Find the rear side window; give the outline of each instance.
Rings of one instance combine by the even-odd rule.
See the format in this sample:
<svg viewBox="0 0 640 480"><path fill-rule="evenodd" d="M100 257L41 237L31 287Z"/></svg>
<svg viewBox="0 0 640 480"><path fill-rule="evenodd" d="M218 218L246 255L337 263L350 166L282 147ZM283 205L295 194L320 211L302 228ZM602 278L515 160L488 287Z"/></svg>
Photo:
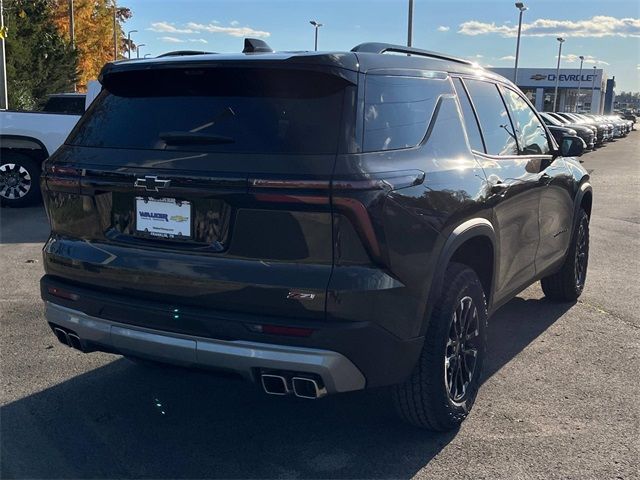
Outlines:
<svg viewBox="0 0 640 480"><path fill-rule="evenodd" d="M550 150L548 138L545 129L534 112L521 96L512 90L507 88L502 88L504 97L510 111L512 119L516 126L516 133L519 145L519 153L523 155L542 155L549 154Z"/></svg>
<svg viewBox="0 0 640 480"><path fill-rule="evenodd" d="M194 68L128 72L117 73L106 79L103 91L69 137L68 144L82 146L135 149L196 151L263 154L336 154L341 123L344 90L350 85L345 79L326 73L302 70L255 68Z"/></svg>
<svg viewBox="0 0 640 480"><path fill-rule="evenodd" d="M444 79L417 77L389 76L369 74L366 78L365 97L363 150L367 152L399 149L413 147L419 144L425 136L438 98L443 93L451 93L448 81Z"/></svg>
<svg viewBox="0 0 640 480"><path fill-rule="evenodd" d="M477 113L486 147L487 153L493 155L517 155L518 151L513 128L508 114L497 86L495 84L482 81L465 79L464 82L468 89Z"/></svg>
<svg viewBox="0 0 640 480"><path fill-rule="evenodd" d="M477 120L471 104L461 79L459 78L454 78L454 84L462 110L465 127L471 148L476 151L481 152L485 151Z"/></svg>
<svg viewBox="0 0 640 480"><path fill-rule="evenodd" d="M45 112L67 114L81 115L84 113L85 103L85 96L77 96L69 96L49 97L43 107L42 111Z"/></svg>

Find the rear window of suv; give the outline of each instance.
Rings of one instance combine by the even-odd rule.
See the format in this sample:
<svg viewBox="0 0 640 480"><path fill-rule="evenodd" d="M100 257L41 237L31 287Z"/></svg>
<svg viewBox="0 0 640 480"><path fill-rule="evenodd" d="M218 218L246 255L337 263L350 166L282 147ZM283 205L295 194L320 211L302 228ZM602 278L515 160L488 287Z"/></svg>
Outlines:
<svg viewBox="0 0 640 480"><path fill-rule="evenodd" d="M158 150L174 150L239 153L282 153L323 154L336 153L340 129L344 90L350 84L340 77L316 71L256 68L200 68L116 73L106 82L104 90L71 134L67 143L78 146Z"/></svg>

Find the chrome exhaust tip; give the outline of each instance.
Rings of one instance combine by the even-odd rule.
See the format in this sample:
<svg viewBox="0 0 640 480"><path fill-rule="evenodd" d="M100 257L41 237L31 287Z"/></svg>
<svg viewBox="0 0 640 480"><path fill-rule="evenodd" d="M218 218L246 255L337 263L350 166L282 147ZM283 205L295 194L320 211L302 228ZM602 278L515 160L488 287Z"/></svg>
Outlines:
<svg viewBox="0 0 640 480"><path fill-rule="evenodd" d="M83 351L82 345L79 336L75 334L71 333L67 333L68 345L77 350Z"/></svg>
<svg viewBox="0 0 640 480"><path fill-rule="evenodd" d="M313 379L305 377L293 377L292 382L294 394L298 397L308 399L316 399L321 398L327 394L326 388Z"/></svg>
<svg viewBox="0 0 640 480"><path fill-rule="evenodd" d="M54 333L60 342L70 347L72 346L70 345L68 335L66 331L60 328L56 327L55 329L54 327Z"/></svg>
<svg viewBox="0 0 640 480"><path fill-rule="evenodd" d="M270 374L261 374L261 382L264 390L267 394L274 395L287 395L291 392L288 387L286 378L280 375Z"/></svg>

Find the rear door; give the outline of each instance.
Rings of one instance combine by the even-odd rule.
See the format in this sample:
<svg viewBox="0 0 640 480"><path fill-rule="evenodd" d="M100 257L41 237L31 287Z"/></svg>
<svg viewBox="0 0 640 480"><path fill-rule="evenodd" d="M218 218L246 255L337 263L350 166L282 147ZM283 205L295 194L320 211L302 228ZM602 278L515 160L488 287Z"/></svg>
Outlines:
<svg viewBox="0 0 640 480"><path fill-rule="evenodd" d="M104 89L47 168L48 199L54 236L48 245L47 273L126 295L179 305L193 305L209 309L310 318L324 318L324 300L332 266L332 234L329 186L336 155L344 145L343 108L355 86L348 80L349 72L266 67L250 67L187 68L119 73L103 80ZM79 187L64 180L78 174Z"/></svg>
<svg viewBox="0 0 640 480"><path fill-rule="evenodd" d="M539 241L538 221L540 192L539 173L529 157L520 155L517 129L504 103L498 87L495 83L474 79L464 79L464 89L460 80L455 83L464 111L476 113L482 136L483 144L475 147L476 155L484 170L489 184L487 200L493 207L494 220L500 248L495 297L496 303L531 280L535 275L535 257ZM470 100L472 107L463 104ZM485 151L477 151L481 147Z"/></svg>

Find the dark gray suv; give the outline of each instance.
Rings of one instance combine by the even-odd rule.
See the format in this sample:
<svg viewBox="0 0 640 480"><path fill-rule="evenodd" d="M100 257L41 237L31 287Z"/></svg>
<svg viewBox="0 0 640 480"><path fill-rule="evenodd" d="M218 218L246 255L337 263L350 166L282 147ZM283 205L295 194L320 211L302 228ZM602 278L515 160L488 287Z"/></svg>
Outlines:
<svg viewBox="0 0 640 480"><path fill-rule="evenodd" d="M197 54L107 64L99 78L104 89L63 145L44 165L43 190L52 232L44 248L45 275L40 284L48 322L60 341L83 352L108 351L138 360L236 372L262 386L266 393L310 398L373 387L390 387L401 416L412 424L436 430L453 429L467 416L477 395L486 353L486 323L494 311L538 279L549 299L572 302L581 294L586 278L592 193L588 174L572 156L582 154L583 141L567 137L559 148L526 98L510 81L462 60L437 53L384 44L362 44L347 52L273 52L261 41L247 40L243 54Z"/></svg>

